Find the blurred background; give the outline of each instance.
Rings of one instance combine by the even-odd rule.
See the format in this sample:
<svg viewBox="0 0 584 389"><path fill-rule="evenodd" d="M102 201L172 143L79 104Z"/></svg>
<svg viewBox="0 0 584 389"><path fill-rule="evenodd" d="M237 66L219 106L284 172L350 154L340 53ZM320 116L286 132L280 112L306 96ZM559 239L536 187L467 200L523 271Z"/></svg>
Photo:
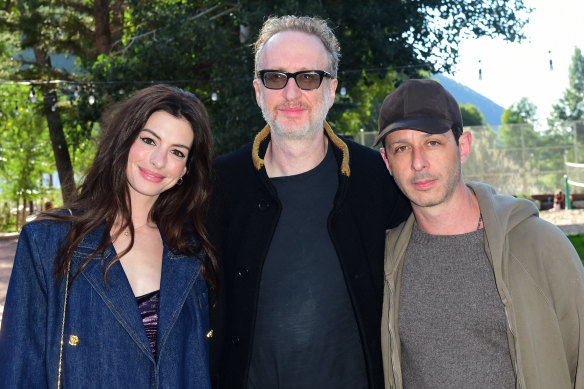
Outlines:
<svg viewBox="0 0 584 389"><path fill-rule="evenodd" d="M193 92L205 103L212 119L216 155L224 154L250 141L264 123L253 93L253 56L251 46L264 20L271 15L316 15L328 20L340 41L342 54L337 97L328 119L334 130L369 146L377 129L377 118L383 98L407 78L436 78L460 101L465 125L474 135L474 152L464 171L466 178L492 183L500 192L529 197L536 195L546 197L565 186L565 174L574 184L584 182L584 170L578 166L584 156L584 58L579 48L583 28L576 18L584 9L578 0L562 0L552 3L541 0L444 0L284 1L249 1L27 0L0 1L0 231L17 231L35 211L65 204L74 196L93 155L103 117L116 102L153 83L168 83ZM570 185L571 194L582 192L579 185Z"/></svg>

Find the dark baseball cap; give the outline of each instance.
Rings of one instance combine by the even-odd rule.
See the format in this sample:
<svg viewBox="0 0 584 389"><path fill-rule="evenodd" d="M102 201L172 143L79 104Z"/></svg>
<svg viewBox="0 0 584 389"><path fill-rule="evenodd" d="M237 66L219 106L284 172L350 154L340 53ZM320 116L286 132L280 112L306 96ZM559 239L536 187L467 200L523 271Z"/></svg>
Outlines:
<svg viewBox="0 0 584 389"><path fill-rule="evenodd" d="M403 129L412 129L434 134L444 133L453 128L463 129L462 117L458 103L450 93L438 82L427 79L412 79L405 82L385 98L380 111L379 122L379 133L375 141L374 146L380 143L386 135L393 131Z"/></svg>

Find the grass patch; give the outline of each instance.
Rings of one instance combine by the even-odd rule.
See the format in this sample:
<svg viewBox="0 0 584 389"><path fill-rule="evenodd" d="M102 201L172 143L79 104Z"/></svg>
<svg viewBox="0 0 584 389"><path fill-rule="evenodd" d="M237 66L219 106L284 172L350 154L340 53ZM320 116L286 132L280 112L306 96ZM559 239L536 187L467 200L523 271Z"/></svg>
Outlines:
<svg viewBox="0 0 584 389"><path fill-rule="evenodd" d="M575 235L573 236L568 236L569 239L577 251L580 258L583 262L584 265L584 235Z"/></svg>

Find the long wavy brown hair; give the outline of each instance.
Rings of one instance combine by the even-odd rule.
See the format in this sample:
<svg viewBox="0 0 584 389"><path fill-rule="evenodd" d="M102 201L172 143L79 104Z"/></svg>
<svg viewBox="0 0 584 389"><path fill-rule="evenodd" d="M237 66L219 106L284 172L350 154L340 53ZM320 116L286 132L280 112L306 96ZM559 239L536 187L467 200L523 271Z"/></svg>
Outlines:
<svg viewBox="0 0 584 389"><path fill-rule="evenodd" d="M187 172L183 177L183 185L176 185L160 194L149 214L149 219L156 223L164 235L171 250L190 255L197 255L203 262L203 274L212 292L216 292L217 263L207 233L205 222L211 188L212 137L208 114L202 102L191 93L166 85L157 85L143 89L105 114L103 118L102 134L93 163L78 191L77 197L68 207L72 214L62 209L41 215L41 219L71 222L71 229L64 239L55 259L56 267L55 273L58 281L66 276L73 254L84 237L91 231L105 223L107 227L97 249L80 267L73 279L93 260L100 258L106 284L108 270L134 246L134 226L132 222L130 194L126 172L129 150L153 112L162 111L189 122L194 134L194 140L186 162ZM126 229L130 231L131 241L129 247L108 263L104 264L105 249ZM115 235L111 236L112 227L117 220L123 222Z"/></svg>

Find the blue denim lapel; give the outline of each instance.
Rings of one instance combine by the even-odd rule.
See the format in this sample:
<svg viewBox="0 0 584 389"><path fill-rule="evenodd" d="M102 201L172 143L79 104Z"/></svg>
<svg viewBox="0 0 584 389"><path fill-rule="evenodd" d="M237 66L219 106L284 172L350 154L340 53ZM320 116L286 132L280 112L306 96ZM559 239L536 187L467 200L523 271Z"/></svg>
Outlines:
<svg viewBox="0 0 584 389"><path fill-rule="evenodd" d="M119 261L112 265L108 272L107 285L105 285L103 272L100 261L100 255L90 262L82 272L80 276L85 278L92 286L102 299L114 316L142 351L152 359L153 356L144 327L138 306L129 282ZM74 256L74 265L71 270L74 275L78 268L87 258L90 254L96 250L105 230L105 225L89 233L79 246L77 252L82 255ZM105 252L104 263L106 267L116 254L114 247L110 245Z"/></svg>
<svg viewBox="0 0 584 389"><path fill-rule="evenodd" d="M194 284L200 276L201 270L201 262L195 257L188 256L177 253L173 253L168 246L165 238L163 235L164 249L161 282L159 314L158 329L158 350L162 351L164 345L181 311L186 300L189 296Z"/></svg>

